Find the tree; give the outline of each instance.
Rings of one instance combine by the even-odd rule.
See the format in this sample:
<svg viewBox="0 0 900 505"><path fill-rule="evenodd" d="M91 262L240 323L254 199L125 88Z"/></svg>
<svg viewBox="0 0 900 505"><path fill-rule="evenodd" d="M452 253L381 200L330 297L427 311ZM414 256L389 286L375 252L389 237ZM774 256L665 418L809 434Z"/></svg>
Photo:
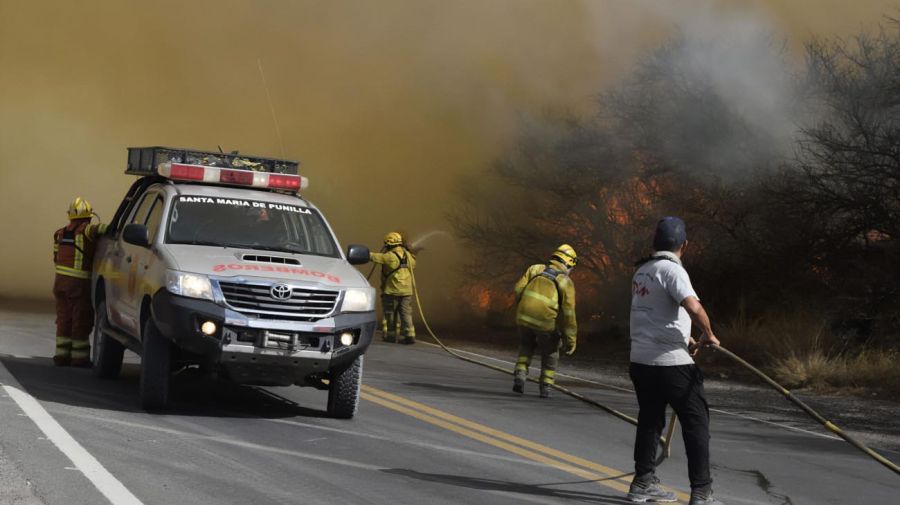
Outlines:
<svg viewBox="0 0 900 505"><path fill-rule="evenodd" d="M492 165L487 176L461 194L465 203L453 214L457 234L470 244L477 259L468 268L472 282L504 292L528 264L544 261L559 243L571 243L582 257L575 276L582 314L601 314L621 327L628 316L628 287L634 261L648 252L654 221L667 214L685 217L692 245L686 259L696 284L718 315L761 315L773 310L824 310L836 326L865 321L861 334L896 335L900 322L898 222L900 215L900 33L896 24L874 36L861 35L851 43L838 40L816 41L808 46L806 66L799 77L784 63L783 50L764 35L729 47L730 42L678 36L641 59L632 75L620 85L599 95L592 115L548 114L525 122L514 145Z"/></svg>

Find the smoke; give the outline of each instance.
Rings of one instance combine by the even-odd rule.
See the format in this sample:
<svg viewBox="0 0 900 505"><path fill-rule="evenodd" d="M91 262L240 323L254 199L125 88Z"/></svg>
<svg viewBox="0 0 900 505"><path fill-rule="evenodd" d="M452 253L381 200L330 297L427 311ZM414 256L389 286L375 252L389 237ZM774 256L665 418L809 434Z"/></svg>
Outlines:
<svg viewBox="0 0 900 505"><path fill-rule="evenodd" d="M759 170L771 167L789 154L798 131L798 88L795 76L801 67L787 48L785 36L776 32L771 22L761 12L742 9L718 9L712 1L692 1L693 9L676 8L670 3L640 1L642 6L670 23L669 37L640 58L624 81L601 96L598 105L601 118L608 116L618 123L617 129L637 148L654 154L656 163L706 178L732 181L749 179Z"/></svg>
<svg viewBox="0 0 900 505"><path fill-rule="evenodd" d="M161 1L150 3L115 0L65 2L0 0L0 205L3 254L0 264L0 298L48 298L51 284L50 237L65 221L65 207L74 196L87 197L107 220L133 177L122 175L127 145L166 145L231 150L277 156L281 150L258 65L261 61L287 156L302 161L301 170L312 181L307 196L323 209L344 245L351 242L378 247L385 231L402 228L414 236L446 225L445 218L456 194L450 190L461 175L479 174L514 137L520 116L547 108L588 109L597 92L625 76L638 55L669 36L677 23L685 35L716 26L722 18L714 12L732 12L734 2L552 2L532 0L442 2L419 0L325 2L290 0ZM767 62L750 67L692 50L700 69L712 65L718 86L731 90L751 121L764 123L778 116L782 103ZM790 8L772 0L739 9L738 19L748 11L768 13L759 18L787 23L773 30L776 34L798 32L801 39L818 26L849 29L886 11L881 1L853 2L852 12L837 1L830 12L818 1L790 2ZM444 239L420 254L419 282L430 306L454 306L457 251ZM754 32L759 25L754 21L735 35ZM733 25L719 27L727 36Z"/></svg>
<svg viewBox="0 0 900 505"><path fill-rule="evenodd" d="M375 2L228 1L135 3L105 0L75 4L0 1L0 211L5 217L0 231L6 239L0 270L0 297L49 298L51 285L50 236L65 223L65 208L74 196L87 197L108 220L133 177L123 175L126 146L165 145L232 150L278 157L281 151L259 66L261 62L287 156L302 161L301 170L312 182L306 195L323 210L343 243L365 243L377 249L385 232L400 228L414 237L441 226L452 197L446 190L460 173L477 170L513 132L517 111L548 104L571 106L587 103L597 84L598 71L583 72L581 62L596 58L582 4L552 5L539 1L506 3L411 1ZM424 293L443 302L452 300L451 277L456 255L452 241L437 240L421 255L419 279Z"/></svg>

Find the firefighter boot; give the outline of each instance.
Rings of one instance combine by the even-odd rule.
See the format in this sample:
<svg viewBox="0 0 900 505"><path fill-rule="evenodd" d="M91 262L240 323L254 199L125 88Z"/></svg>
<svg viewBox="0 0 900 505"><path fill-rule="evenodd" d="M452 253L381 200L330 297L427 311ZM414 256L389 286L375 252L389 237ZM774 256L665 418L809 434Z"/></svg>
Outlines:
<svg viewBox="0 0 900 505"><path fill-rule="evenodd" d="M520 370L516 370L514 374L514 379L513 388L512 388L515 393L523 394L526 380L526 375L524 371Z"/></svg>
<svg viewBox="0 0 900 505"><path fill-rule="evenodd" d="M53 357L54 366L69 366L71 363L71 337L57 336L56 339L56 349L55 354Z"/></svg>
<svg viewBox="0 0 900 505"><path fill-rule="evenodd" d="M551 387L550 385L545 383L541 383L540 386L540 398L544 398L547 399L551 398Z"/></svg>
<svg viewBox="0 0 900 505"><path fill-rule="evenodd" d="M73 338L71 342L71 360L70 364L72 367L85 368L92 368L92 363L90 359L90 341L86 338Z"/></svg>
<svg viewBox="0 0 900 505"><path fill-rule="evenodd" d="M551 399L551 390L555 380L555 368L542 368L540 382L540 398ZM541 365L546 366L546 361Z"/></svg>
<svg viewBox="0 0 900 505"><path fill-rule="evenodd" d="M389 332L388 329L389 328L388 324L387 317L383 317L381 322L382 340L389 343L396 343L396 332Z"/></svg>

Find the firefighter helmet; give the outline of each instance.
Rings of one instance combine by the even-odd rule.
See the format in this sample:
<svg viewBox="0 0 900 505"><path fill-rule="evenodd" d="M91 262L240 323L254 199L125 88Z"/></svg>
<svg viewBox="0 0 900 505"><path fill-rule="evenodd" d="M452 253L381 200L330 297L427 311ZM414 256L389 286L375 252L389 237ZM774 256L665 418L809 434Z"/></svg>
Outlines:
<svg viewBox="0 0 900 505"><path fill-rule="evenodd" d="M552 256L552 258L556 259L569 268L574 267L577 263L577 255L574 249L569 244L564 244L559 246Z"/></svg>
<svg viewBox="0 0 900 505"><path fill-rule="evenodd" d="M402 236L399 232L389 232L384 238L384 244L388 246L394 246L401 245L403 241Z"/></svg>
<svg viewBox="0 0 900 505"><path fill-rule="evenodd" d="M69 206L67 213L70 220L78 219L91 218L93 215L92 207L88 201L80 197L76 197Z"/></svg>

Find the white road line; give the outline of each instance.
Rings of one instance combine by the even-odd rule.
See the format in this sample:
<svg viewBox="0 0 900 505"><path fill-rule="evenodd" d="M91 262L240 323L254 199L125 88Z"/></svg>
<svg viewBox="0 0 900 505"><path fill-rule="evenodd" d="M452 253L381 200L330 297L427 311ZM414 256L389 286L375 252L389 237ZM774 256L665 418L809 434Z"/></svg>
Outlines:
<svg viewBox="0 0 900 505"><path fill-rule="evenodd" d="M390 468L332 457L318 455L248 442L229 436L218 436L206 435L140 423L78 413L70 413L66 415L93 420L98 422L115 424L134 428L160 432L175 436L182 440L190 440L207 441L250 450L290 456L302 459L327 463L366 470L379 471L389 470Z"/></svg>
<svg viewBox="0 0 900 505"><path fill-rule="evenodd" d="M25 391L4 365L0 361L0 383L8 395L17 403L20 408L39 428L54 445L69 458L76 468L114 505L144 505L128 489L101 465L99 461L80 445L40 404L37 400Z"/></svg>
<svg viewBox="0 0 900 505"><path fill-rule="evenodd" d="M722 414L736 417L782 428L814 436L831 440L842 441L840 437L819 433L804 429L792 426L757 418L752 416L716 409L710 408L710 411Z"/></svg>
<svg viewBox="0 0 900 505"><path fill-rule="evenodd" d="M424 442L408 440L401 440L378 435L282 419L260 419L264 421L329 432L339 433L345 435L377 440L415 447L502 461L529 466L547 468L544 464L517 457L493 454ZM186 439L206 439L226 444L235 445L227 440L226 437L215 437L168 428L96 415L84 413L67 412L63 415L94 421L98 423L107 423L163 433Z"/></svg>
<svg viewBox="0 0 900 505"><path fill-rule="evenodd" d="M832 435L815 432L780 423L765 420L744 414L711 408L710 411L761 423L830 440L841 441L842 439ZM631 389L615 386L576 376L557 372L556 377L564 377L622 392L635 393ZM449 348L456 352L466 354L477 357L510 365L514 365L514 363L500 359L468 351L453 348ZM440 346L427 342L422 342L423 344L439 348Z"/></svg>

